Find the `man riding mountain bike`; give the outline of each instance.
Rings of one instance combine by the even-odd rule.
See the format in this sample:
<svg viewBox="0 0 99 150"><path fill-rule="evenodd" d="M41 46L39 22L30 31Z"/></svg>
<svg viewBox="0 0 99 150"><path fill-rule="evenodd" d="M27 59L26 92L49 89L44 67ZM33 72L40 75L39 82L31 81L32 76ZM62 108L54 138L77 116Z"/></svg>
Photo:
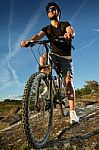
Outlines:
<svg viewBox="0 0 99 150"><path fill-rule="evenodd" d="M52 48L51 55L50 53L53 62L61 68L62 74L65 80L66 85L67 95L69 101L70 113L70 122L71 124L80 122L79 121L79 117L76 115L75 108L75 102L74 104L75 98L75 94L72 83L73 77L72 66L72 59L71 52L72 46L71 42L74 36L74 30L70 23L66 21L67 22L60 22L61 12L61 11L58 5L54 2L49 2L46 7L47 14L49 19L50 19L51 23L48 25L42 28L40 32L39 32L30 39L31 40L26 41L22 41L21 44L22 47L26 47L29 46L29 43L34 41L39 40L45 36L46 35L48 39L56 38L60 37L64 37L63 41L60 40L56 41L52 40L50 43L50 44ZM40 58L40 65L42 66L45 64L46 60L46 54L43 54ZM41 72L46 72L46 69L42 69Z"/></svg>

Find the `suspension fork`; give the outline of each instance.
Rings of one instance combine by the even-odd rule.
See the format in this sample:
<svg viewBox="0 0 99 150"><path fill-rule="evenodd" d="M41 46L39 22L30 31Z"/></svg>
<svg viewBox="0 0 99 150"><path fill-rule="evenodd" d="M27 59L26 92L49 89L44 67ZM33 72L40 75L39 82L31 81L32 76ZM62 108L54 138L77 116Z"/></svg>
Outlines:
<svg viewBox="0 0 99 150"><path fill-rule="evenodd" d="M52 99L52 79L53 81L52 76L52 61L50 59L49 61L50 57L48 53L48 62L49 60L48 64L50 61L49 72L48 78L49 82L49 93L48 97L51 101Z"/></svg>
<svg viewBox="0 0 99 150"><path fill-rule="evenodd" d="M48 95L48 99L52 101L52 62L50 58L49 52L49 48L48 48L47 44L44 44L46 51L46 58L47 62L46 60L46 65L48 65L49 69L48 80L49 84L48 82L48 90L49 88L48 92L49 91Z"/></svg>
<svg viewBox="0 0 99 150"><path fill-rule="evenodd" d="M61 89L61 84L60 75L58 75L58 95L60 95L61 90L60 87Z"/></svg>
<svg viewBox="0 0 99 150"><path fill-rule="evenodd" d="M49 63L49 50L47 44L46 43L44 44L46 51L46 65L50 64Z"/></svg>

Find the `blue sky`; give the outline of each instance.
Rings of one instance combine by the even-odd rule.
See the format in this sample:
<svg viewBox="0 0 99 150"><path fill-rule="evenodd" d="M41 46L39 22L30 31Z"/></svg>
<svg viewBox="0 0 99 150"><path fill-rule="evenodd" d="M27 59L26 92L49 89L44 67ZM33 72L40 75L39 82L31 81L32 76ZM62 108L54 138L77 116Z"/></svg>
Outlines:
<svg viewBox="0 0 99 150"><path fill-rule="evenodd" d="M2 0L0 6L0 99L15 95L22 95L25 83L29 76L36 71L37 66L36 62L33 57L30 49L28 48L24 49L20 48L20 44L21 40L28 39L33 35L37 33L43 27L50 23L47 17L45 9L45 5L50 1L48 0ZM75 88L82 88L87 80L94 80L99 81L99 0L81 0L83 1L75 0L55 0L56 3L59 4L62 11L61 21L67 20L71 23L75 30L76 34L75 38L73 42L75 48L72 52L74 64L74 84Z"/></svg>

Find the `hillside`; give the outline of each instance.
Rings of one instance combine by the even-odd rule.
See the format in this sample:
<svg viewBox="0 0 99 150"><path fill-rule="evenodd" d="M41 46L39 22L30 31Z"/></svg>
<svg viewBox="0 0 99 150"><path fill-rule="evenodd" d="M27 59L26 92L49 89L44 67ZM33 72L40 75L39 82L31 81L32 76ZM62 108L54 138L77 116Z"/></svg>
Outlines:
<svg viewBox="0 0 99 150"><path fill-rule="evenodd" d="M46 149L49 150L93 150L99 150L99 100L98 98L94 99L90 98L86 99L82 98L84 99L80 99L76 100L76 109L77 113L80 117L80 123L73 126L72 127L69 123L69 117L63 117L60 113L59 108L55 109L54 112L53 126L48 145L47 146L44 150ZM23 132L21 120L21 101L3 101L5 102L0 102L0 150L33 150L33 148L30 148L27 143L26 139Z"/></svg>

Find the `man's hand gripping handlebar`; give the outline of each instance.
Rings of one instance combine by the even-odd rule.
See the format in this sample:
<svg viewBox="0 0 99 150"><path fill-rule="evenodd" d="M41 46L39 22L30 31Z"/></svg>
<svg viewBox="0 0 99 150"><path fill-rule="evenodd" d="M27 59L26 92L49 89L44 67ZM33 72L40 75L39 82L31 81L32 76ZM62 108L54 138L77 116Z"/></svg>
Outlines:
<svg viewBox="0 0 99 150"><path fill-rule="evenodd" d="M21 43L21 47L25 48L30 46L31 47L35 44L31 41L32 42L28 41L22 41Z"/></svg>

